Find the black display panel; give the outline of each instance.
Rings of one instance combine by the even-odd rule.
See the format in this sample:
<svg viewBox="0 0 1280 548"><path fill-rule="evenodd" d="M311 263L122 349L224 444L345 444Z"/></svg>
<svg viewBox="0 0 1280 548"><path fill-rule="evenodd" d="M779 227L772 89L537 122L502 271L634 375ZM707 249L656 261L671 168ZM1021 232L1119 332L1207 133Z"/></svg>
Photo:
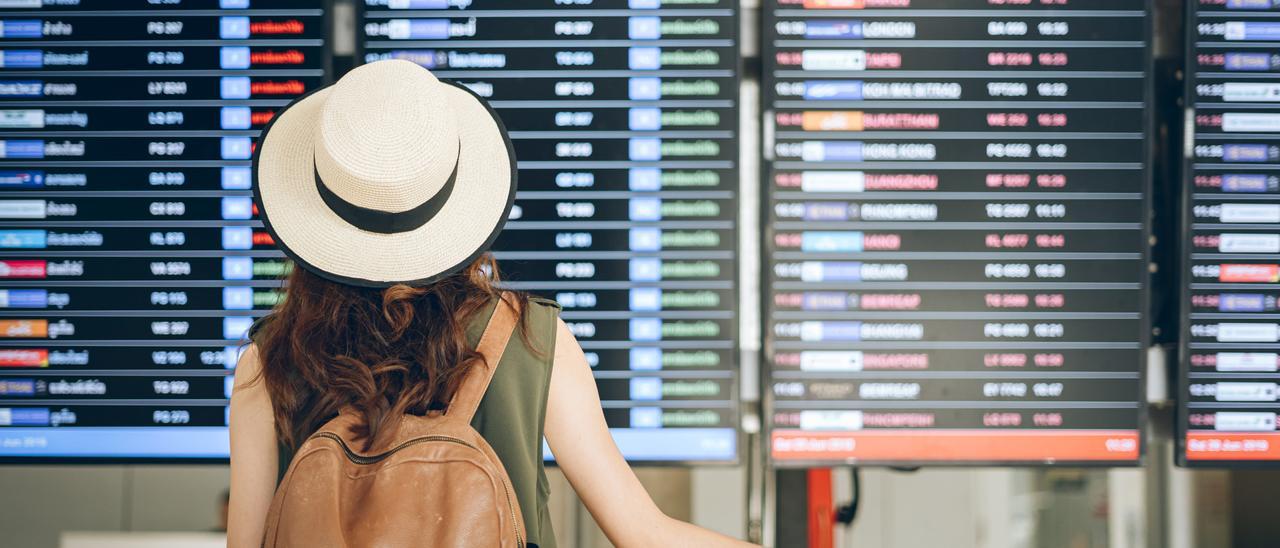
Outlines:
<svg viewBox="0 0 1280 548"><path fill-rule="evenodd" d="M519 164L519 190L511 219L494 248L510 286L559 300L563 318L580 340L595 373L607 420L624 455L633 462L730 462L738 459L736 335L738 67L736 1L559 0L366 0L359 25L363 62L394 58L411 60L470 88L494 106L512 135Z"/></svg>
<svg viewBox="0 0 1280 548"><path fill-rule="evenodd" d="M774 466L799 466L849 462L876 464L1134 464L1141 454L1147 263L1149 8L1145 0L769 0L764 6L765 235L765 420Z"/></svg>
<svg viewBox="0 0 1280 548"><path fill-rule="evenodd" d="M1188 138L1184 184L1182 341L1180 365L1178 463L1191 466L1280 466L1280 433L1277 428L1280 345L1280 314L1276 310L1276 297L1280 292L1280 106L1280 64L1276 54L1280 47L1280 7L1269 1L1245 0L1189 1L1187 70Z"/></svg>
<svg viewBox="0 0 1280 548"><path fill-rule="evenodd" d="M224 460L228 457L227 414L234 365L247 327L276 303L286 263L256 219L250 196L250 158L259 132L281 106L326 82L326 3L273 0L72 0L66 1L12 0L0 2L0 460L160 461Z"/></svg>

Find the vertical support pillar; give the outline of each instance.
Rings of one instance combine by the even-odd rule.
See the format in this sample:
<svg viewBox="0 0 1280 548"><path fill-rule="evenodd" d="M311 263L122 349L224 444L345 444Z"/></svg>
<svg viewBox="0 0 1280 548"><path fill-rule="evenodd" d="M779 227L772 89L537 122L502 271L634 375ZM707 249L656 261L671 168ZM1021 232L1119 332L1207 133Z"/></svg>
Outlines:
<svg viewBox="0 0 1280 548"><path fill-rule="evenodd" d="M835 513L832 472L830 468L815 468L807 471L808 529L808 548L834 548L834 517Z"/></svg>

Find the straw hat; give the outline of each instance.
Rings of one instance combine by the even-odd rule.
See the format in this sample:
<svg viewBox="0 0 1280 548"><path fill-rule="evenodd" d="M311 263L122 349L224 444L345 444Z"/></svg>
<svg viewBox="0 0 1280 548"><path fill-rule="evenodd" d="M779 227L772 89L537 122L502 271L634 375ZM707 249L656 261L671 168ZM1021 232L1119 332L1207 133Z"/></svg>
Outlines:
<svg viewBox="0 0 1280 548"><path fill-rule="evenodd" d="M384 60L355 68L335 83L299 98L279 113L266 128L253 158L253 192L262 220L280 248L302 267L333 281L357 286L384 287L399 283L423 285L459 270L489 248L506 222L516 191L515 154L504 126L486 102L461 85L439 80L427 70L409 61Z"/></svg>

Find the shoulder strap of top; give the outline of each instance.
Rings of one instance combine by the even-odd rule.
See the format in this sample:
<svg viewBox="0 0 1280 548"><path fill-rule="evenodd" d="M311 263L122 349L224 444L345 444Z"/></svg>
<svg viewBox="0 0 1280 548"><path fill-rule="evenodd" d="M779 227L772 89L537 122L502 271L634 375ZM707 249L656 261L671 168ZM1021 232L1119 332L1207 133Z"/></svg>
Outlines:
<svg viewBox="0 0 1280 548"><path fill-rule="evenodd" d="M469 423L477 410L480 403L501 360L506 347L516 327L518 316L511 294L504 292L501 297L480 339L476 350L484 357L484 362L476 364L469 370L454 395L445 413Z"/></svg>

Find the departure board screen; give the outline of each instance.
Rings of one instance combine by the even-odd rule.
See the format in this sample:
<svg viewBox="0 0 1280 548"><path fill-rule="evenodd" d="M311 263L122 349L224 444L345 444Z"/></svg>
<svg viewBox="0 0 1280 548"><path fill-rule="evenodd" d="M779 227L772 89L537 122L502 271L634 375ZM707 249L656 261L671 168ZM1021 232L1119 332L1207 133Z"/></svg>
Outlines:
<svg viewBox="0 0 1280 548"><path fill-rule="evenodd" d="M778 466L830 463L1135 463L1141 451L1147 237L1148 8L1144 0L772 0L765 2L764 79L766 233L764 238L767 383L765 396L772 462Z"/></svg>
<svg viewBox="0 0 1280 548"><path fill-rule="evenodd" d="M1190 1L1187 67L1188 140L1185 189L1183 327L1179 393L1179 458L1184 465L1280 464L1280 434L1277 429L1280 346L1280 315L1275 306L1280 284L1280 124L1280 7L1269 1L1242 0Z"/></svg>
<svg viewBox="0 0 1280 548"><path fill-rule="evenodd" d="M406 58L470 88L494 106L512 136L519 167L519 190L511 219L495 245L495 255L512 287L555 299L563 305L562 317L581 342L592 366L609 425L625 457L636 462L721 462L737 460L736 271L738 65L736 0L366 0L362 20L363 62Z"/></svg>
<svg viewBox="0 0 1280 548"><path fill-rule="evenodd" d="M0 0L0 459L224 459L228 457L227 412L233 369L246 328L275 303L285 262L255 218L250 196L250 159L258 132L282 105L325 82L327 24L321 2L303 3L284 0L65 0Z"/></svg>

